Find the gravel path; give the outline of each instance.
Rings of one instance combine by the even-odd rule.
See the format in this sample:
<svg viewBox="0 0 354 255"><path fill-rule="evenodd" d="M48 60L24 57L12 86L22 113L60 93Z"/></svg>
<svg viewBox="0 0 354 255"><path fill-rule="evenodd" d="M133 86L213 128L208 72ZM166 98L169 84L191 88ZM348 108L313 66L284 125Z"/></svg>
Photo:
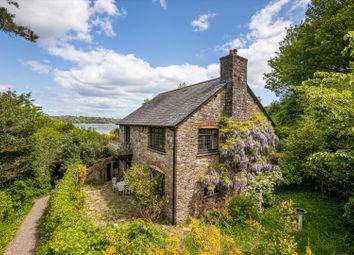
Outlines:
<svg viewBox="0 0 354 255"><path fill-rule="evenodd" d="M8 246L4 254L5 255L30 255L34 254L37 245L38 237L37 227L37 223L43 214L48 202L48 196L39 199L35 201L33 207L25 218L16 234L14 238Z"/></svg>

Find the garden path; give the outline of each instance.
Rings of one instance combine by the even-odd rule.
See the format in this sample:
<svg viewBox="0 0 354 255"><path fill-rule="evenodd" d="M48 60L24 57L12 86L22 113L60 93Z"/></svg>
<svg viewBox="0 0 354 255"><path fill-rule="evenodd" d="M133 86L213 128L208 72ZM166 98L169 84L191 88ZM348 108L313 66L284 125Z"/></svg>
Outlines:
<svg viewBox="0 0 354 255"><path fill-rule="evenodd" d="M5 251L4 255L30 255L34 254L37 247L38 241L38 236L37 223L43 214L48 202L49 197L47 196L39 199L35 200L34 204L30 211L22 223L14 238L7 247L6 251Z"/></svg>

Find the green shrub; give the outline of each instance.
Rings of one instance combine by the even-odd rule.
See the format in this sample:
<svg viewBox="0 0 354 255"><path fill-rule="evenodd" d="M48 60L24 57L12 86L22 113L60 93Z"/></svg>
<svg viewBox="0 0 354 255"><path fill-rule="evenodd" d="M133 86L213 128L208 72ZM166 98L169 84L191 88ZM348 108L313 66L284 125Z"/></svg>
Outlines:
<svg viewBox="0 0 354 255"><path fill-rule="evenodd" d="M30 180L18 180L20 181L15 181L7 190L10 195L15 207L21 207L24 203L29 202L33 198L35 194L34 189L31 185Z"/></svg>
<svg viewBox="0 0 354 255"><path fill-rule="evenodd" d="M160 247L163 247L165 240L166 234L160 229L152 223L141 220L134 220L124 224L120 224L115 226L109 227L106 232L106 239L107 243L106 250L105 254L112 254L133 255L148 254L149 251L155 250Z"/></svg>
<svg viewBox="0 0 354 255"><path fill-rule="evenodd" d="M23 219L29 211L31 207L31 201L27 201L20 206L15 208L11 197L7 191L0 191L0 254L4 254L3 253L7 245L11 240L15 234L16 231L20 225Z"/></svg>
<svg viewBox="0 0 354 255"><path fill-rule="evenodd" d="M253 200L241 194L236 194L232 199L230 202L228 210L230 215L235 222L242 223L249 219L257 219L259 215L258 214L257 206Z"/></svg>
<svg viewBox="0 0 354 255"><path fill-rule="evenodd" d="M39 252L39 254L58 254L62 255L73 254L102 254L104 245L104 240L102 232L98 228L93 226L90 223L86 224L82 221L78 221L71 224L63 224L58 226L53 232L49 242L45 246L45 251Z"/></svg>
<svg viewBox="0 0 354 255"><path fill-rule="evenodd" d="M11 215L13 211L13 204L11 198L6 192L2 191L0 191L0 224L3 224Z"/></svg>
<svg viewBox="0 0 354 255"><path fill-rule="evenodd" d="M243 188L242 189L241 194L247 197L255 203L259 212L263 211L265 207L271 206L274 201L274 197L273 193L275 189L276 185L280 183L282 179L282 173L279 171L271 171L267 172L262 172L257 175L254 180L250 181L249 185Z"/></svg>
<svg viewBox="0 0 354 255"><path fill-rule="evenodd" d="M161 219L165 205L167 204L167 197L163 196L158 190L159 182L163 176L161 173L151 168L147 167L143 165L133 164L131 168L126 172L125 176L125 180L132 188L132 192L136 199L140 207L140 214L144 219L155 220Z"/></svg>
<svg viewBox="0 0 354 255"><path fill-rule="evenodd" d="M80 192L80 186L82 182L84 166L79 164L68 165L63 178L57 184L56 188L52 191L51 196L47 210L40 224L40 246L38 254L101 254L104 248L103 235L100 229L93 226L83 211L83 193Z"/></svg>
<svg viewBox="0 0 354 255"><path fill-rule="evenodd" d="M348 201L344 206L344 210L345 210L344 216L349 223L354 226L354 197L350 197Z"/></svg>

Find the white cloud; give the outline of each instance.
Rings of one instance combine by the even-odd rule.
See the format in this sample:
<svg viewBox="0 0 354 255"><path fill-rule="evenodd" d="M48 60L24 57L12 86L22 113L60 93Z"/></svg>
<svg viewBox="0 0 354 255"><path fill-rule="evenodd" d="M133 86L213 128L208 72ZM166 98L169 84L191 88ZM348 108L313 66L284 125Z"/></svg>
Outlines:
<svg viewBox="0 0 354 255"><path fill-rule="evenodd" d="M275 55L276 52L279 48L279 43L283 38L286 33L286 27L289 27L294 21L289 19L285 19L279 15L286 5L291 4L290 8L299 4L298 1L290 2L290 0L279 0L270 3L262 9L255 13L251 18L249 25L249 32L244 36L235 38L215 47L216 50L228 51L229 49L238 48L238 53L242 56L248 58L248 81L251 86L256 87L264 87L263 74L270 71L270 67L268 65L268 60Z"/></svg>
<svg viewBox="0 0 354 255"><path fill-rule="evenodd" d="M91 40L92 26L98 27L109 36L114 36L115 32L110 25L112 16L125 16L113 5L113 1L100 1L90 6L82 4L86 2L77 0L82 6L82 10L74 13L82 13L87 18L76 20L73 16L72 23L78 23L74 26L62 18L57 20L60 24L54 24L60 28L57 32L49 31L48 38L58 37L59 30L62 39L60 44L46 44L46 49L50 55L56 56L71 63L71 68L46 68L37 64L47 65L49 63L34 61L36 62L25 63L38 72L49 72L57 83L66 88L70 89L70 95L57 97L62 102L51 100L48 104L58 112L67 113L73 112L81 114L92 115L92 113L122 117L139 106L145 98L151 98L160 92L176 88L180 83L185 82L191 84L219 76L219 64L211 64L205 67L189 64L162 66L152 66L146 61L132 54L124 54L108 49L100 47L95 47L91 44L89 50L85 48L77 48L69 41L70 37L77 38L80 34L88 36L87 41ZM278 50L278 43L283 37L285 33L284 27L290 25L292 21L279 17L280 13L290 0L280 0L269 4L264 8L256 13L250 20L249 31L246 35L237 37L216 47L217 50L227 50L231 48L239 48L239 54L249 59L249 85L263 87L264 83L262 79L263 73L268 71L267 60ZM202 19L192 27L201 31L208 29L210 19L216 15L210 12L211 17ZM166 1L159 1L162 8L166 7ZM56 19L48 17L49 23L53 23ZM33 0L37 4L41 0ZM48 1L43 1L42 5Z"/></svg>
<svg viewBox="0 0 354 255"><path fill-rule="evenodd" d="M115 16L126 17L127 11L123 9L118 9L113 0L98 0L94 1L84 0L62 0L58 1L54 0L50 1L36 0L29 1L27 0L18 0L19 8L6 4L5 0L1 0L0 5L5 5L9 8L10 12L16 14L15 21L23 25L28 26L36 33L40 36L39 40L42 44L51 45L64 41L75 40L89 42L93 39L91 33L94 26L99 28L109 36L115 36L112 26L112 18Z"/></svg>
<svg viewBox="0 0 354 255"><path fill-rule="evenodd" d="M4 92L8 90L12 90L16 87L14 85L8 84L0 84L0 92Z"/></svg>
<svg viewBox="0 0 354 255"><path fill-rule="evenodd" d="M193 31L197 32L204 31L208 29L210 25L210 20L216 16L218 14L214 13L206 13L208 14L203 14L198 16L198 18L197 18L191 22L192 28L193 26Z"/></svg>
<svg viewBox="0 0 354 255"><path fill-rule="evenodd" d="M112 24L110 20L106 18L99 18L97 17L96 19L92 21L92 24L96 26L99 26L101 29L107 36L112 37L116 36L116 32L113 29Z"/></svg>
<svg viewBox="0 0 354 255"><path fill-rule="evenodd" d="M47 63L39 62L41 61L31 60L20 60L20 64L21 63L25 65L30 67L31 69L32 70L41 74L48 74L50 72L51 68Z"/></svg>
<svg viewBox="0 0 354 255"><path fill-rule="evenodd" d="M54 80L59 84L78 92L81 96L85 96L94 100L93 101L102 106L105 101L108 105L112 105L112 101L123 102L129 104L130 108L139 106L144 98L150 98L160 92L172 89L177 88L178 84L184 82L191 84L219 76L219 64L214 64L204 67L188 64L153 67L147 62L137 57L132 54L124 55L108 49L100 48L89 51L77 50L72 44L65 47L51 48L50 53L73 63L75 67L68 70L63 70L57 69L53 71ZM81 102L87 102L85 98Z"/></svg>
<svg viewBox="0 0 354 255"><path fill-rule="evenodd" d="M166 0L152 0L153 3L157 3L156 2L160 4L161 8L166 9L167 8L167 4Z"/></svg>
<svg viewBox="0 0 354 255"><path fill-rule="evenodd" d="M245 38L235 38L233 39L228 41L222 45L217 45L215 49L219 51L227 51L231 49L235 49L240 48L245 46L247 41Z"/></svg>

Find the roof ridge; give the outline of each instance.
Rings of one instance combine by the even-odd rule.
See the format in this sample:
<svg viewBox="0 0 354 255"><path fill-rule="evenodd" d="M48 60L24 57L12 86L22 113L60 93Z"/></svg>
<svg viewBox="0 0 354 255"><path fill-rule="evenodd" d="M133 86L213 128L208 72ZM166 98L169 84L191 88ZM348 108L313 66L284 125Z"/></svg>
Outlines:
<svg viewBox="0 0 354 255"><path fill-rule="evenodd" d="M163 92L159 93L158 95L159 95L175 91L187 88L194 86L199 85L203 83L210 82L221 78L219 77L215 78L212 79L208 80L207 80L193 84L179 88Z"/></svg>

